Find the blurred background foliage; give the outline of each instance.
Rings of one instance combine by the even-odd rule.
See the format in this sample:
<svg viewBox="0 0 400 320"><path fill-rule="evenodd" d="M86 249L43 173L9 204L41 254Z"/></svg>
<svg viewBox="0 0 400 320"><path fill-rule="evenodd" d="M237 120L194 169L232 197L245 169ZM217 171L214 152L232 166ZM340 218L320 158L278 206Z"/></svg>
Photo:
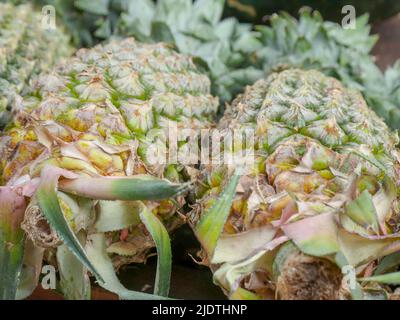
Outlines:
<svg viewBox="0 0 400 320"><path fill-rule="evenodd" d="M240 20L255 23L261 23L265 21L268 16L275 12L285 11L297 17L300 7L308 6L322 13L325 19L333 21L340 22L343 15L341 12L342 7L346 5L353 5L356 9L357 16L367 13L369 14L371 23L383 20L394 15L400 11L400 1L392 0L292 0L288 1L276 0L227 0L225 11L225 16L236 16Z"/></svg>

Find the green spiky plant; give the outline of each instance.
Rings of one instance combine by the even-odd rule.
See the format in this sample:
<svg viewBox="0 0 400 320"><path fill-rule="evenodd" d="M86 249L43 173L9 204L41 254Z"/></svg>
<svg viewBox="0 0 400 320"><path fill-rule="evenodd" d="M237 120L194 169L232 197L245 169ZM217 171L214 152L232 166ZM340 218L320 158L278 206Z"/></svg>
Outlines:
<svg viewBox="0 0 400 320"><path fill-rule="evenodd" d="M209 265L214 275L214 282L219 285L230 299L394 299L399 297L395 287L400 284L399 259L400 220L399 199L399 164L398 136L390 131L380 118L369 108L359 92L346 88L338 81L319 72L291 69L276 73L246 88L244 94L238 96L226 111L218 126L221 136L222 154L214 153L214 163L203 165L202 175L197 190L199 201L190 218L191 224L203 248L202 262ZM246 145L240 134L248 130L253 132L254 141ZM251 160L244 168L240 164L247 158ZM228 163L224 159L238 159Z"/></svg>
<svg viewBox="0 0 400 320"><path fill-rule="evenodd" d="M185 204L181 194L189 188L187 166L172 162L161 162L163 154L153 154L152 150L164 147L169 128L175 124L180 127L202 129L211 126L218 107L218 99L210 95L210 80L197 70L190 57L177 53L165 44L142 44L131 38L77 51L75 56L50 73L40 75L24 98L16 107L16 115L1 136L1 177L3 185L0 189L1 208L0 213L0 299L26 298L37 285L43 259L55 265L60 274L60 288L67 299L84 299L90 296L89 275L93 275L99 285L125 299L152 299L151 295L129 291L120 284L115 273L122 265L145 261L151 248L156 246L158 257L157 271L154 292L157 298L168 295L171 266L171 250L168 232L183 223L177 211ZM183 138L177 141L177 158L188 155L188 142Z"/></svg>
<svg viewBox="0 0 400 320"><path fill-rule="evenodd" d="M369 106L393 128L398 129L400 125L400 75L399 63L395 64L384 73L380 71L370 53L377 40L377 36L370 36L370 28L367 15L361 16L357 20L355 29L344 29L338 24L323 20L319 13L305 9L300 12L299 21L287 14L273 15L270 19L270 26L257 26L256 29L259 33L258 39L262 44L256 53L260 67L264 70L266 74L289 67L297 67L305 69L315 69L340 80L346 86L361 91Z"/></svg>
<svg viewBox="0 0 400 320"><path fill-rule="evenodd" d="M91 44L116 36L132 36L144 42L155 42L162 41L172 44L179 52L194 56L199 65L205 67L212 82L212 92L220 98L222 102L229 102L248 85L280 68L290 67L313 68L340 79L346 86L360 90L370 106L393 128L399 129L400 113L398 109L400 104L399 91L400 75L397 63L384 74L378 69L370 52L378 37L369 35L370 31L366 15L359 18L356 29L343 30L339 24L323 20L318 12L311 13L307 8L300 11L298 20L284 13L273 15L267 25L253 27L248 24L240 23L234 18L223 18L225 0L201 0L137 0L133 1L115 0L82 0L78 1L40 0L40 4L53 4L63 22L69 29L78 46Z"/></svg>
<svg viewBox="0 0 400 320"><path fill-rule="evenodd" d="M44 30L41 24L41 14L34 11L31 5L27 4L16 6L9 3L0 3L0 127L3 127L10 119L11 115L10 113L13 102L24 90L29 85L29 81L38 74L43 71L49 70L59 60L72 54L72 48L69 44L69 38L66 32L60 27L55 30Z"/></svg>
<svg viewBox="0 0 400 320"><path fill-rule="evenodd" d="M316 9L323 14L323 16L330 20L340 22L343 17L342 8L347 5L351 5L355 7L357 15L367 13L371 15L371 22L381 21L394 15L400 11L400 3L395 2L388 0L382 0L378 1L374 0L339 0L335 1L323 0L294 0L286 2L277 0L266 1L252 0L227 0L227 5L226 14L235 16L244 21L250 21L254 23L261 23L265 17L274 13L283 11L288 12L292 15L297 15L299 9L306 6Z"/></svg>

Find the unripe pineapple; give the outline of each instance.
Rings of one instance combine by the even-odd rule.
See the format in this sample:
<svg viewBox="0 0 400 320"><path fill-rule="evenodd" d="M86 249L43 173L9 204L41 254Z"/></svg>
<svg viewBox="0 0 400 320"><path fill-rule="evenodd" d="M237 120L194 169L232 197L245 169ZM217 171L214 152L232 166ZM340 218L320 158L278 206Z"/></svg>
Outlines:
<svg viewBox="0 0 400 320"><path fill-rule="evenodd" d="M53 30L46 30L42 24L42 15L34 11L31 5L27 4L16 6L9 3L0 3L0 128L7 124L11 117L10 109L14 100L17 95L21 94L28 85L29 81L36 75L53 67L57 61L68 56L73 52L69 44L69 39L60 26Z"/></svg>
<svg viewBox="0 0 400 320"><path fill-rule="evenodd" d="M9 202L20 200L22 228L37 248L46 248L48 261L55 253L60 271L65 271L64 280L68 292L68 266L66 248L71 249L104 287L125 297L130 297L119 285L110 285L116 278L110 276L110 256L116 269L127 263L144 261L155 241L159 254L170 256L169 244L165 241L168 236L164 229L172 230L182 222L177 212L184 203L183 197L174 198L187 188L185 166L152 159L147 152L150 146L162 146L169 127L175 124L180 128L206 128L211 125L218 107L218 99L210 95L210 80L197 70L190 57L179 54L164 44L141 45L132 38L78 51L75 56L52 73L41 75L32 87L29 95L15 106L17 113L13 124L9 126L2 137L1 168L4 190L15 190L15 197L8 197ZM164 256L159 263L167 268L157 278L169 280L168 263ZM186 152L186 140L176 142L178 151ZM166 294L169 288L156 288L157 294ZM82 298L82 289L79 294L69 294L70 298ZM24 204L21 194L27 198Z"/></svg>
<svg viewBox="0 0 400 320"><path fill-rule="evenodd" d="M245 168L242 175L235 174L228 184L228 178L234 171L234 166L225 164L204 166L203 175L198 192L201 200L191 216L191 222L203 248L202 258L212 269L215 281L231 299L333 299L353 297L388 296L392 293L391 287L377 283L396 283L400 274L387 272L396 271L397 265L392 258L400 249L398 245L400 225L398 195L400 171L399 152L396 148L398 138L373 111L369 109L359 93L343 87L339 81L317 72L291 69L258 81L237 98L227 110L219 125L219 129L225 137L232 130L254 129L254 160L252 165ZM225 152L239 155L243 148L236 140L232 147L226 143L222 144Z"/></svg>

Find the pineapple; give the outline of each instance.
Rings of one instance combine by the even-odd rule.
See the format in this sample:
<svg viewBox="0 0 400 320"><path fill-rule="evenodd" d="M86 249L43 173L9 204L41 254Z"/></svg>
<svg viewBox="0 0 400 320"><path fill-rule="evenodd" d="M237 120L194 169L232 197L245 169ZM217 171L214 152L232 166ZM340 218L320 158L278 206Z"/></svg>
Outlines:
<svg viewBox="0 0 400 320"><path fill-rule="evenodd" d="M57 61L70 55L72 51L69 45L69 39L62 29L48 30L43 29L41 22L42 15L34 11L31 5L27 4L15 6L9 3L0 3L0 127L4 127L11 118L11 106L16 95L22 94L32 77L43 71L49 70Z"/></svg>
<svg viewBox="0 0 400 320"><path fill-rule="evenodd" d="M21 242L25 231L30 246L48 261L57 265L60 272L62 289L68 298L86 298L88 289L86 268L95 276L100 285L124 298L132 298L131 293L121 286L114 273L120 266L133 262L144 262L151 248L156 245L159 256L159 270L155 293L161 295L168 294L170 263L170 247L166 230L171 231L183 222L177 212L185 203L181 193L188 189L188 166L174 162L163 162L148 151L163 147L169 127L201 129L211 126L219 104L218 99L210 95L210 80L197 70L190 57L179 54L164 44L142 44L130 38L78 51L76 55L50 73L40 75L24 99L15 104L16 116L1 138L1 170L4 187L0 188L0 196L9 206L0 213L4 233L12 220L11 243L17 245L12 248L7 246L3 234L3 249L6 255ZM183 139L177 142L178 154L187 155L187 141ZM22 260L21 252L16 252L17 260ZM33 250L24 255L33 258ZM77 262L76 257L81 261L85 268Z"/></svg>
<svg viewBox="0 0 400 320"><path fill-rule="evenodd" d="M245 154L253 156L251 165L242 166L240 173L235 162L204 164L197 189L198 202L190 216L190 222L202 246L202 259L213 271L215 281L231 299L308 299L387 298L394 297L392 289L387 284L398 284L399 273L394 272L399 264L395 259L399 249L400 227L398 194L400 167L400 153L395 147L399 139L373 111L369 109L359 92L345 88L339 81L312 70L289 69L279 73L275 73L247 88L227 109L218 126L224 138L222 145L224 157L228 154L238 159ZM227 136L250 130L255 134L253 148Z"/></svg>

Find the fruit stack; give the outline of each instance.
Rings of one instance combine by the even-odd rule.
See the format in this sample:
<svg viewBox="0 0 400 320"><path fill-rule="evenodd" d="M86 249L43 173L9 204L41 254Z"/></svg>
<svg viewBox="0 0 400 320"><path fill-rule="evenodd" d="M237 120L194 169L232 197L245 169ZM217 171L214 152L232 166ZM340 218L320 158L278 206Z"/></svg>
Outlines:
<svg viewBox="0 0 400 320"><path fill-rule="evenodd" d="M323 20L319 13L303 8L298 20L285 13L274 14L266 26L252 26L231 18L223 18L224 0L140 0L127 2L109 1L98 7L93 1L59 2L37 0L29 4L0 3L0 109L1 113L0 168L0 299L23 299L29 297L38 285L43 266L51 266L56 272L57 289L67 299L90 299L93 286L100 286L124 299L168 299L173 255L170 237L182 225L189 225L200 246L197 259L211 270L214 283L231 299L399 299L400 268L400 154L396 129L400 128L400 64L396 63L382 74L370 53L377 37L370 35L366 16L358 17L355 29L343 29L338 24ZM119 281L118 271L131 264L142 264L153 255L158 257L153 294L130 290ZM43 4L53 4L57 17L56 29L46 29L42 22L49 10L40 11Z"/></svg>

